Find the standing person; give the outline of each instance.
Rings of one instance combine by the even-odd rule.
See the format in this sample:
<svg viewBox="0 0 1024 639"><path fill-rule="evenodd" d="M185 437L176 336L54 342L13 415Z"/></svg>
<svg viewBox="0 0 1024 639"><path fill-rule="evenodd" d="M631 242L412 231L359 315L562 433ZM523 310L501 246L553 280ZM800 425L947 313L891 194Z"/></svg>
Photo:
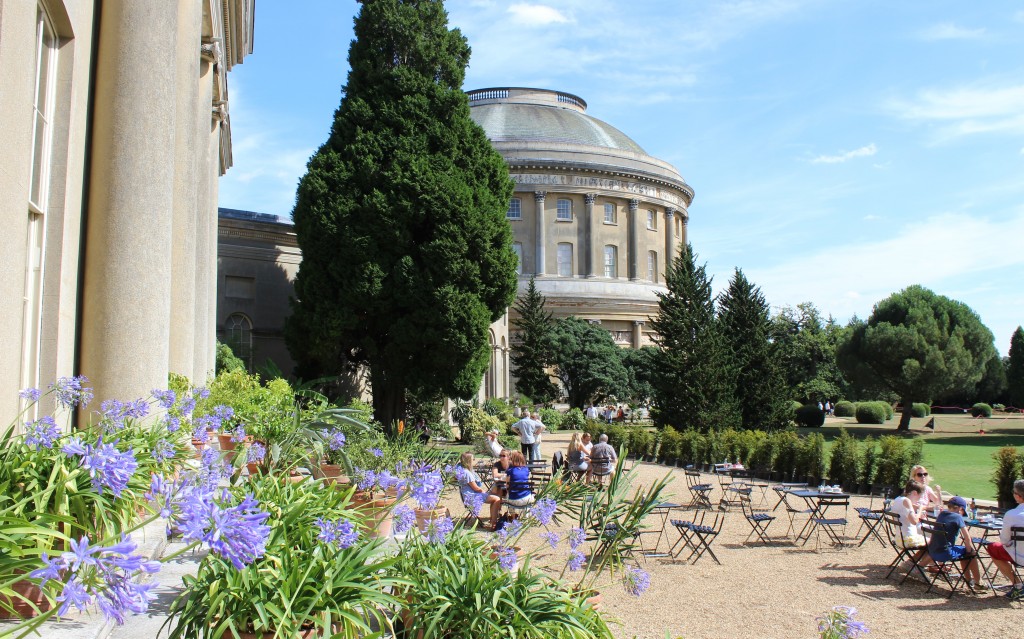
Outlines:
<svg viewBox="0 0 1024 639"><path fill-rule="evenodd" d="M1014 481L1013 490L1013 497L1017 505L1014 509L1007 511L1003 517L1003 525L999 533L1000 541L991 543L987 547L987 551L1001 574L1012 582L1011 590L1004 596L1011 600L1017 600L1024 599L1024 584L1015 575L1012 564L1019 566L1024 566L1024 545L1018 545L1011 541L1011 528L1016 527L1024 527L1024 478Z"/></svg>
<svg viewBox="0 0 1024 639"><path fill-rule="evenodd" d="M924 492L920 494L915 503L919 511L919 514L925 512L930 508L938 509L942 507L941 488L937 483L933 490L929 485L929 474L926 468L920 464L912 467L909 480L920 482L924 487Z"/></svg>
<svg viewBox="0 0 1024 639"><path fill-rule="evenodd" d="M585 417L589 420L594 420L598 419L599 413L595 403L592 402L586 409Z"/></svg>
<svg viewBox="0 0 1024 639"><path fill-rule="evenodd" d="M987 590L987 586L980 581L979 564L975 547L963 517L966 515L967 503L963 497L953 495L947 503L947 509L941 512L936 519L935 527L942 529L946 535L932 535L928 545L928 553L935 561L944 562L960 560L960 565L967 575L967 584L972 591ZM963 545L956 544L958 536L962 536Z"/></svg>
<svg viewBox="0 0 1024 639"><path fill-rule="evenodd" d="M541 421L537 412L533 412L530 416L531 422L533 422L534 432L534 441L530 448L530 452L529 461L537 461L541 460L540 448L541 444L542 434L545 430L545 426Z"/></svg>
<svg viewBox="0 0 1024 639"><path fill-rule="evenodd" d="M470 505L470 498L475 494L485 494L484 503L489 505L490 512L489 529L494 530L501 505L501 498L494 494L490 494L483 488L481 479L474 469L474 460L472 452L464 452L459 459L463 470L456 474L459 482L460 494L464 504Z"/></svg>
<svg viewBox="0 0 1024 639"><path fill-rule="evenodd" d="M535 435L536 427L531 418L529 413L524 413L523 417L512 425L511 430L520 437L521 451L524 456L530 456L532 448L535 441Z"/></svg>

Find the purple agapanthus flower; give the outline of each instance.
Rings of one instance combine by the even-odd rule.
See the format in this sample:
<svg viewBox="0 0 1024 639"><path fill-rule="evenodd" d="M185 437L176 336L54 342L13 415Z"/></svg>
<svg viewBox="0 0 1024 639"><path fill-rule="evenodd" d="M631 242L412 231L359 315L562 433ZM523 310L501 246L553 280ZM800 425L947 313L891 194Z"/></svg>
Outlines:
<svg viewBox="0 0 1024 639"><path fill-rule="evenodd" d="M32 422L26 423L25 428L26 432L25 439L25 444L29 446L33 446L37 449L42 448L51 449L56 441L60 438L61 432L54 419L50 416L46 416Z"/></svg>
<svg viewBox="0 0 1024 639"><path fill-rule="evenodd" d="M516 569L518 557L515 549L511 547L501 546L495 549L495 550L500 568L510 571Z"/></svg>
<svg viewBox="0 0 1024 639"><path fill-rule="evenodd" d="M545 498L537 501L530 509L530 513L540 524L545 526L550 524L557 509L557 502L549 498Z"/></svg>
<svg viewBox="0 0 1024 639"><path fill-rule="evenodd" d="M41 390L37 388L28 388L20 390L18 394L20 398L28 400L32 402L37 402L41 398L42 394Z"/></svg>
<svg viewBox="0 0 1024 639"><path fill-rule="evenodd" d="M259 463L263 461L266 453L266 449L264 445L258 442L253 442L248 448L246 459L248 463Z"/></svg>
<svg viewBox="0 0 1024 639"><path fill-rule="evenodd" d="M270 530L265 524L269 514L260 510L258 502L249 494L237 506L223 507L214 500L211 492L200 489L186 492L178 505L180 512L180 530L186 541L197 541L207 544L213 552L228 560L239 570L263 555Z"/></svg>
<svg viewBox="0 0 1024 639"><path fill-rule="evenodd" d="M568 537L571 550L575 550L584 543L586 536L584 529L579 527L575 527L570 530Z"/></svg>
<svg viewBox="0 0 1024 639"><path fill-rule="evenodd" d="M210 390L204 387L198 387L192 390L193 396L200 400L204 400L210 397Z"/></svg>
<svg viewBox="0 0 1024 639"><path fill-rule="evenodd" d="M502 529L497 531L495 534L501 545L505 545L508 540L516 537L523 531L523 524L521 520L517 519L506 524Z"/></svg>
<svg viewBox="0 0 1024 639"><path fill-rule="evenodd" d="M631 595L638 597L648 590L651 583L649 574L645 571L639 568L634 567L626 570L623 579L623 585L626 591Z"/></svg>
<svg viewBox="0 0 1024 639"><path fill-rule="evenodd" d="M116 447L116 443L103 443L101 436L95 445L83 444L80 438L74 437L64 446L63 451L70 456L79 456L82 467L89 471L93 486L101 495L104 489L110 490L115 497L119 497L131 478L138 466L132 449L121 453Z"/></svg>
<svg viewBox="0 0 1024 639"><path fill-rule="evenodd" d="M571 572L575 572L581 569L587 559L584 554L577 550L571 551L568 561L568 567Z"/></svg>
<svg viewBox="0 0 1024 639"><path fill-rule="evenodd" d="M375 447L368 450L376 457L379 458L384 456L384 453L382 449L377 447Z"/></svg>
<svg viewBox="0 0 1024 639"><path fill-rule="evenodd" d="M428 467L424 467L417 471L413 476L410 482L410 488L413 499L417 501L421 509L432 509L436 507L439 501L444 485L444 481L441 473Z"/></svg>
<svg viewBox="0 0 1024 639"><path fill-rule="evenodd" d="M160 563L135 554L136 545L128 537L109 547L91 546L87 538L83 537L78 540L70 540L71 551L51 559L44 554L42 558L44 566L30 573L30 577L41 579L41 588L52 582L61 582L61 590L55 599L62 604L56 614L63 616L73 607L84 611L94 604L110 620L119 625L123 623L125 612L144 613L153 597L150 591L156 584L138 584L135 578L142 573L154 573L160 570Z"/></svg>
<svg viewBox="0 0 1024 639"><path fill-rule="evenodd" d="M171 442L165 439L159 439L151 451L152 458L159 463L173 458L176 454L176 450Z"/></svg>
<svg viewBox="0 0 1024 639"><path fill-rule="evenodd" d="M346 443L346 436L339 431L331 432L328 444L329 450L334 451L342 449Z"/></svg>
<svg viewBox="0 0 1024 639"><path fill-rule="evenodd" d="M163 409L171 409L177 398L175 391L170 389L166 390L155 389L151 391L151 395Z"/></svg>
<svg viewBox="0 0 1024 639"><path fill-rule="evenodd" d="M201 443L205 443L209 441L209 432L210 432L204 424L198 424L194 429L192 436L193 440Z"/></svg>
<svg viewBox="0 0 1024 639"><path fill-rule="evenodd" d="M231 434L231 441L235 443L240 443L246 440L247 435L244 428L243 424L238 424Z"/></svg>
<svg viewBox="0 0 1024 639"><path fill-rule="evenodd" d="M540 537L548 543L552 549L556 548L560 540L560 535L556 532L545 532L540 534Z"/></svg>
<svg viewBox="0 0 1024 639"><path fill-rule="evenodd" d="M179 405L179 410L182 416L188 417L193 413L196 406L196 399L193 394L184 398Z"/></svg>
<svg viewBox="0 0 1024 639"><path fill-rule="evenodd" d="M62 377L50 385L59 404L68 409L74 408L77 406L85 407L94 397L92 388L87 386L89 380L84 376L76 376L74 377Z"/></svg>
<svg viewBox="0 0 1024 639"><path fill-rule="evenodd" d="M205 415L194 419L195 430L204 429L211 432L218 430L221 426L221 420L214 415L210 414L211 415Z"/></svg>
<svg viewBox="0 0 1024 639"><path fill-rule="evenodd" d="M487 494L483 493L469 492L464 497L464 505L470 510L474 516L479 516L480 511L486 501Z"/></svg>
<svg viewBox="0 0 1024 639"><path fill-rule="evenodd" d="M867 625L855 619L857 612L856 608L845 606L834 606L831 611L824 616L817 619L820 636L826 639L855 639L865 634L870 634Z"/></svg>
<svg viewBox="0 0 1024 639"><path fill-rule="evenodd" d="M416 519L414 511L408 505L402 504L393 509L393 527L395 532L399 534L403 533L411 529L416 524Z"/></svg>
<svg viewBox="0 0 1024 639"><path fill-rule="evenodd" d="M173 433L177 431L181 428L181 419L168 413L163 416L162 419L164 426L169 433Z"/></svg>
<svg viewBox="0 0 1024 639"><path fill-rule="evenodd" d="M106 422L104 426L109 432L114 432L123 427L126 421L130 419L139 419L146 416L149 412L149 404L143 399L139 399L132 401L123 402L118 400L108 399L101 402L101 411L102 417Z"/></svg>
<svg viewBox="0 0 1024 639"><path fill-rule="evenodd" d="M359 537L359 533L355 526L348 519L340 519L334 522L321 518L317 518L314 523L319 527L320 531L318 538L325 543L332 544L341 549L346 549L355 544Z"/></svg>
<svg viewBox="0 0 1024 639"><path fill-rule="evenodd" d="M442 545L446 543L448 534L454 530L454 521L448 516L431 520L427 527L426 535L431 544Z"/></svg>

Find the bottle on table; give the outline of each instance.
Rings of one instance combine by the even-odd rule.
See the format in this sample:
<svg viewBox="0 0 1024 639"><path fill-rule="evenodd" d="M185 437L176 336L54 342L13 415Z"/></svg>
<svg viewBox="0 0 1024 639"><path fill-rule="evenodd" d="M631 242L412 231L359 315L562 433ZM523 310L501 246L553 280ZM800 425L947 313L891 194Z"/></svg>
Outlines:
<svg viewBox="0 0 1024 639"><path fill-rule="evenodd" d="M972 498L970 504L970 511L969 515L971 519L977 520L978 516L978 512L976 502L974 498Z"/></svg>

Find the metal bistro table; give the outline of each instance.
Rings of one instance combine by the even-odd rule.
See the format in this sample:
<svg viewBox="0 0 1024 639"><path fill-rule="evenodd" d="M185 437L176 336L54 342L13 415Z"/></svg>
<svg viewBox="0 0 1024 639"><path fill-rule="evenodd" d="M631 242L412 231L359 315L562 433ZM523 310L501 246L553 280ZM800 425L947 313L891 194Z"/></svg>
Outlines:
<svg viewBox="0 0 1024 639"><path fill-rule="evenodd" d="M977 548L977 555L983 578L989 582L989 586L994 590L994 578L999 572L991 570L994 565L992 558L986 553L981 552L982 548L987 548L988 544L992 542L988 538L993 535L997 536L1002 529L1003 525L1002 519L985 521L965 518L964 523L971 528L981 529L985 532L982 537L971 537Z"/></svg>
<svg viewBox="0 0 1024 639"><path fill-rule="evenodd" d="M799 542L802 538L806 544L814 528L812 525L814 519L825 519L827 510L832 499L844 499L849 500L850 496L848 493L827 492L816 490L787 490L786 494L802 498L811 512L809 517L804 526L798 534L795 541ZM806 531L807 537L802 537Z"/></svg>
<svg viewBox="0 0 1024 639"><path fill-rule="evenodd" d="M660 525L640 531L640 535L650 535L657 534L656 540L651 548L641 547L640 552L645 557L659 557L670 556L669 552L660 552L659 547L667 525L670 513L672 510L684 508L681 504L669 502L660 502L655 504L651 511L651 515L660 516Z"/></svg>

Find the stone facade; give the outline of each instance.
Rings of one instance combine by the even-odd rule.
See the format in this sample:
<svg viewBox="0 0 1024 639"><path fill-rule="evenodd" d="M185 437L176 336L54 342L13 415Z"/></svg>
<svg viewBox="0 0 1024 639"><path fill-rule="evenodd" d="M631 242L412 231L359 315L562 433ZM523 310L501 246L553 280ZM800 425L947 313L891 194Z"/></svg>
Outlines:
<svg viewBox="0 0 1024 639"><path fill-rule="evenodd" d="M0 415L15 415L19 409L15 389L46 384L57 377L83 373L92 380L97 398L134 399L166 385L169 371L203 382L214 364L217 178L232 165L227 72L251 52L255 0L133 0L129 2L82 0L0 1L0 107L4 152L0 157L0 222L5 230L5 264L0 279Z"/></svg>

